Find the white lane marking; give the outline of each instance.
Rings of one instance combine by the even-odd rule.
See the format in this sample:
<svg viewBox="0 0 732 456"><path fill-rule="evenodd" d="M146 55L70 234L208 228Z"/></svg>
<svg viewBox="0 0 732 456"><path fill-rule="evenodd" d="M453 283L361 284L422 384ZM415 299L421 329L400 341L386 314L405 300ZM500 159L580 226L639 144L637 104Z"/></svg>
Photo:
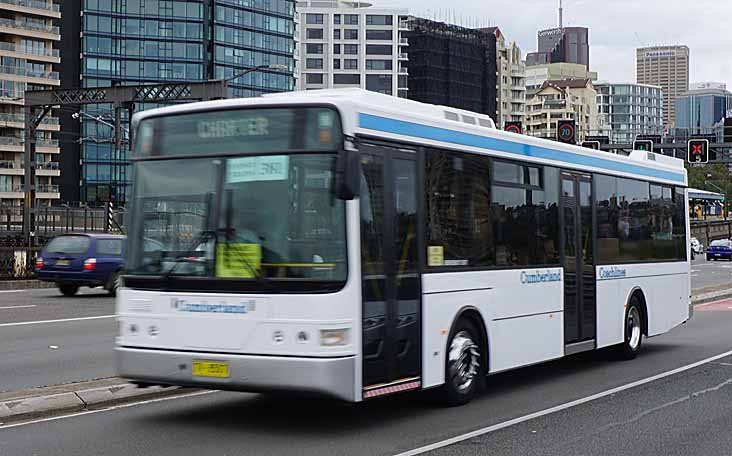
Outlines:
<svg viewBox="0 0 732 456"><path fill-rule="evenodd" d="M650 383L676 374L681 373L732 355L732 350L718 355L675 369L589 396L516 418L460 435L428 445L397 454L396 456L413 456L421 454L503 429L518 424L568 409L630 389Z"/></svg>
<svg viewBox="0 0 732 456"><path fill-rule="evenodd" d="M4 323L0 324L0 327L19 326L28 325L43 324L60 323L65 322L80 321L115 318L117 315L104 315L102 316L83 317L63 319L53 320L32 321L9 323Z"/></svg>
<svg viewBox="0 0 732 456"><path fill-rule="evenodd" d="M28 308L32 308L37 306L35 305L19 305L15 306L6 306L0 307L0 311L2 309L9 309Z"/></svg>
<svg viewBox="0 0 732 456"><path fill-rule="evenodd" d="M206 390L182 395L172 396L136 402L122 404L101 409L88 410L67 415L57 416L45 418L29 421L12 424L4 425L0 422L0 430L33 424L48 422L63 419L71 418L85 415L111 411L135 406L167 401L169 400L190 398L203 395L220 392L217 390Z"/></svg>

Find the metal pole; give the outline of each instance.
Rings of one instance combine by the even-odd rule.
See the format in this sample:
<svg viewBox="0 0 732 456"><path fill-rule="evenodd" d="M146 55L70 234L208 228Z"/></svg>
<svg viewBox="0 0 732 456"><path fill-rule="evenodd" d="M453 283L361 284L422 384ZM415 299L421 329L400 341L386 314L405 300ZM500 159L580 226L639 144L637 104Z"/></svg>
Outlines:
<svg viewBox="0 0 732 456"><path fill-rule="evenodd" d="M27 246L32 247L34 232L32 212L35 206L35 173L36 127L34 116L34 109L30 106L24 107L25 121L24 163L25 167L23 188L25 200L23 216L23 232Z"/></svg>

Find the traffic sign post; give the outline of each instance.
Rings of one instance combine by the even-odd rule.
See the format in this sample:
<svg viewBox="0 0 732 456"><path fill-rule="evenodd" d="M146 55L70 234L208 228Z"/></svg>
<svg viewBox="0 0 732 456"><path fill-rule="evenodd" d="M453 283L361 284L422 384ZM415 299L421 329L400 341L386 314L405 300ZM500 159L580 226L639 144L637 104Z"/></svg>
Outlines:
<svg viewBox="0 0 732 456"><path fill-rule="evenodd" d="M571 144L576 144L576 128L574 120L559 120L557 124L557 139L559 142Z"/></svg>
<svg viewBox="0 0 732 456"><path fill-rule="evenodd" d="M690 139L688 142L688 154L687 158L689 163L702 164L708 163L709 159L709 140L705 139Z"/></svg>
<svg viewBox="0 0 732 456"><path fill-rule="evenodd" d="M511 121L509 122L505 122L504 127L504 131L505 131L518 134L522 134L522 122Z"/></svg>
<svg viewBox="0 0 732 456"><path fill-rule="evenodd" d="M652 152L654 151L654 141L647 139L636 139L633 143L633 150L645 151Z"/></svg>

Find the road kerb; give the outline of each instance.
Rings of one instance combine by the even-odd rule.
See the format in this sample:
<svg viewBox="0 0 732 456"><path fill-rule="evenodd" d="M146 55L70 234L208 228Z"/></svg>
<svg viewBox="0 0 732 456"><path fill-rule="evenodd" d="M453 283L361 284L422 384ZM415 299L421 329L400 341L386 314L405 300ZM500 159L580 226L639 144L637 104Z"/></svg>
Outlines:
<svg viewBox="0 0 732 456"><path fill-rule="evenodd" d="M189 393L194 390L189 388L153 386L145 388L138 387L121 379L109 385L111 379L101 379L105 386L93 386L94 382L84 382L62 386L67 391L59 392L59 386L47 387L27 390L19 397L13 397L0 401L0 425L28 419L74 412L89 409L93 409L116 405L124 402L155 398Z"/></svg>
<svg viewBox="0 0 732 456"><path fill-rule="evenodd" d="M692 304L696 306L697 305L709 303L725 299L732 298L732 288L727 288L696 294L692 296Z"/></svg>

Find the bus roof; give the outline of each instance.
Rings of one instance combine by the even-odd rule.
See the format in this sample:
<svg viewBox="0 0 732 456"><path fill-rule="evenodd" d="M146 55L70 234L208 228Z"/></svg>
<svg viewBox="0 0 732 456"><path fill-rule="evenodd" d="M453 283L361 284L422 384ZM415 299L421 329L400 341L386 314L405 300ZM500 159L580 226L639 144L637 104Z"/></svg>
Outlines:
<svg viewBox="0 0 732 456"><path fill-rule="evenodd" d="M582 171L603 173L686 186L687 178L683 160L644 151L633 151L628 157L544 139L497 130L493 121L488 115L443 106L431 105L354 88L345 88L268 94L259 97L220 100L179 105L149 110L134 115L133 128L141 120L152 116L180 114L208 110L231 109L256 106L324 104L336 107L340 111L344 133L388 139L419 145L426 145L485 154L500 158L524 160L540 164L548 164Z"/></svg>

